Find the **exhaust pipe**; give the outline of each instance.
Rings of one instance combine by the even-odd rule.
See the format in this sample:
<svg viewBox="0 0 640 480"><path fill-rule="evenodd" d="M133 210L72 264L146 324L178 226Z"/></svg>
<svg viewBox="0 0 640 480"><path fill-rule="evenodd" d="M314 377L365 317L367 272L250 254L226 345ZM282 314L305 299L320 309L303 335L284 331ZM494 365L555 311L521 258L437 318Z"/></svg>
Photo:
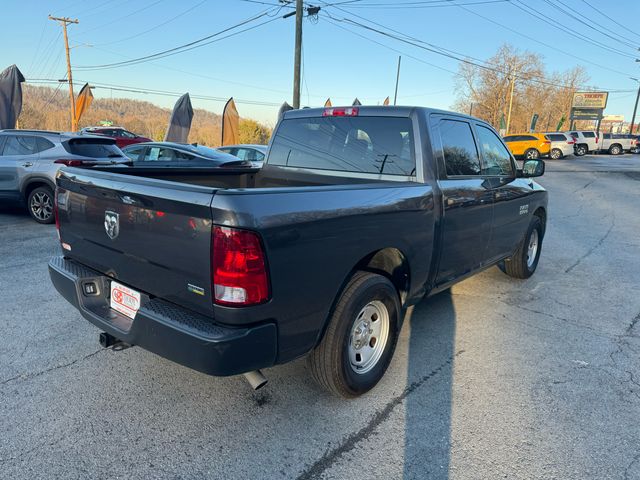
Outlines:
<svg viewBox="0 0 640 480"><path fill-rule="evenodd" d="M254 370L256 371L251 371L243 374L243 375L247 381L254 390L257 390L263 387L268 381L264 375L258 370Z"/></svg>

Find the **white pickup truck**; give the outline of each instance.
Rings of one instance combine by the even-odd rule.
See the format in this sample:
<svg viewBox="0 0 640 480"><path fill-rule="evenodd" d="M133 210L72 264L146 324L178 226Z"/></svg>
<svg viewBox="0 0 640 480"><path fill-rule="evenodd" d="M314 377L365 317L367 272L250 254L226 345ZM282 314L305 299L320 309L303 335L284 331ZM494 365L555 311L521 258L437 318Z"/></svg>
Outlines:
<svg viewBox="0 0 640 480"><path fill-rule="evenodd" d="M635 149L637 141L635 137L631 135L620 134L604 133L602 136L602 141L600 147L600 151L605 151L613 155L618 155L622 153L631 151Z"/></svg>

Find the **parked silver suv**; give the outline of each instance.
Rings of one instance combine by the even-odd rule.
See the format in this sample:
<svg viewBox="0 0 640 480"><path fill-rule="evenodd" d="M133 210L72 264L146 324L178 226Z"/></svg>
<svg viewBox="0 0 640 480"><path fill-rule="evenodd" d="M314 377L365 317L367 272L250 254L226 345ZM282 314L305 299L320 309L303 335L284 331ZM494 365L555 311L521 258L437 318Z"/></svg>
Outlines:
<svg viewBox="0 0 640 480"><path fill-rule="evenodd" d="M75 166L111 165L129 161L115 144L115 140L101 136L34 130L0 130L0 203L12 202L25 204L32 218L40 223L54 223L53 208L56 172L59 168L66 165Z"/></svg>

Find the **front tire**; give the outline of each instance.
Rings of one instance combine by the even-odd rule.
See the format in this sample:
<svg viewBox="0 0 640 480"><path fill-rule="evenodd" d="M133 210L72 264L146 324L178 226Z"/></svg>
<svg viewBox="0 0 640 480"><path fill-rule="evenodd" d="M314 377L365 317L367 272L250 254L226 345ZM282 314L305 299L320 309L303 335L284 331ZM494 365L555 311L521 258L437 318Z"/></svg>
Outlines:
<svg viewBox="0 0 640 480"><path fill-rule="evenodd" d="M42 186L36 188L30 192L27 198L27 207L32 218L37 222L43 224L50 224L54 222L54 195L52 190L46 186Z"/></svg>
<svg viewBox="0 0 640 480"><path fill-rule="evenodd" d="M307 360L312 376L319 385L335 395L350 398L358 396L373 388L383 376L392 358L398 337L401 309L397 291L389 279L381 275L361 271L355 273L343 291L329 320L329 324L320 344L310 353Z"/></svg>
<svg viewBox="0 0 640 480"><path fill-rule="evenodd" d="M555 148L551 150L550 154L550 158L556 160L561 159L563 156L562 151L559 149Z"/></svg>
<svg viewBox="0 0 640 480"><path fill-rule="evenodd" d="M544 230L540 217L534 216L528 228L523 240L514 254L499 265L500 269L506 274L512 277L522 279L526 279L532 276L537 267L541 251Z"/></svg>
<svg viewBox="0 0 640 480"><path fill-rule="evenodd" d="M536 149L532 148L525 151L524 157L528 160L535 160L540 158L540 152Z"/></svg>
<svg viewBox="0 0 640 480"><path fill-rule="evenodd" d="M575 152L576 156L585 156L588 151L586 145L579 145L575 147Z"/></svg>

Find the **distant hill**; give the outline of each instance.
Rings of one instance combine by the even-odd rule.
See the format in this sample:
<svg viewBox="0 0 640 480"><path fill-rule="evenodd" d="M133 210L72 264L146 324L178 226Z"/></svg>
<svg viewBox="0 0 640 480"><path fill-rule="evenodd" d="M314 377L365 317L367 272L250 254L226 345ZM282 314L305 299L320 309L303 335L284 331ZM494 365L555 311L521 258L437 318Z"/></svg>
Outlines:
<svg viewBox="0 0 640 480"><path fill-rule="evenodd" d="M80 128L92 125L97 125L99 121L108 120L133 132L157 140L163 140L172 109L162 108L149 102L121 98L105 99L95 99L81 119ZM67 86L57 89L23 84L23 108L19 120L19 128L25 128L69 131L69 100ZM202 109L195 109L189 141L211 146L220 146L221 130L221 115ZM269 128L249 119L240 119L240 143L266 143L271 133Z"/></svg>

